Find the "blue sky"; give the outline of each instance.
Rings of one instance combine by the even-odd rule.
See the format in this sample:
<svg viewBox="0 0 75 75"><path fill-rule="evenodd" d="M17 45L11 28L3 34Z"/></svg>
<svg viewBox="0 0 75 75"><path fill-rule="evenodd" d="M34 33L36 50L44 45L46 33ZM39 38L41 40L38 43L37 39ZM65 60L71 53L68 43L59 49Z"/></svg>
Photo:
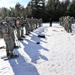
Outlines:
<svg viewBox="0 0 75 75"><path fill-rule="evenodd" d="M9 8L10 7L14 7L17 2L18 4L18 2L24 6L25 8L26 6L31 0L0 0L0 8L3 7Z"/></svg>

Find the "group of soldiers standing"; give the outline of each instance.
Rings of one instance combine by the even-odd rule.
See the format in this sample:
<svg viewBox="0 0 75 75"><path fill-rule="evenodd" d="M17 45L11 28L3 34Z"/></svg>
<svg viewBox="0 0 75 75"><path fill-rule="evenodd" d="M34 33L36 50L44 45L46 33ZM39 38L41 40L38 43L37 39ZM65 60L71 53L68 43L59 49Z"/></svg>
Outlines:
<svg viewBox="0 0 75 75"><path fill-rule="evenodd" d="M23 17L19 18L21 17L14 18L16 17L5 17L4 19L0 21L0 39L4 39L6 46L6 51L7 57L11 57L12 58L17 57L16 53L15 55L13 51L16 46L17 48L21 45L19 45L19 40L22 40L25 36L26 35L30 34L30 32L31 32L35 29L42 26L42 19L40 18L41 19L32 18L34 17L24 19ZM72 32L72 23L74 23L74 21L75 21L73 17L68 16L64 16L64 17L59 18L60 25L64 27L64 28L68 33L71 32Z"/></svg>
<svg viewBox="0 0 75 75"><path fill-rule="evenodd" d="M36 19L32 17L33 18L28 18L24 19L23 17L19 18L21 17L14 18L16 17L5 17L5 19L0 21L0 39L4 39L6 46L6 51L7 57L13 58L18 56L13 52L13 51L15 47L19 47L20 45L19 44L19 40L22 40L25 36L26 35L27 35L32 31L37 28L42 26L42 19L40 18L41 19Z"/></svg>
<svg viewBox="0 0 75 75"><path fill-rule="evenodd" d="M60 25L64 27L64 28L68 33L72 32L72 24L73 24L75 20L74 17L66 16L62 16L64 17L59 18Z"/></svg>

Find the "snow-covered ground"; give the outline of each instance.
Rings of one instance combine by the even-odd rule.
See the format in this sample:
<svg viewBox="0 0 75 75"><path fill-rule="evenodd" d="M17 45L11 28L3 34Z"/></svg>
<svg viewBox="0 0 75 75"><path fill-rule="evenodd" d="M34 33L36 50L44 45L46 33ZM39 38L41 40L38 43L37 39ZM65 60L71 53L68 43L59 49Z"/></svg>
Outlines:
<svg viewBox="0 0 75 75"><path fill-rule="evenodd" d="M51 27L49 27L49 23L44 23L43 26L37 29L28 36L25 37L23 41L20 41L20 45L21 47L17 49L14 49L14 52L17 54L19 54L19 57L17 58L4 61L5 60L1 59L2 56L6 55L5 49L0 49L0 71L0 75L75 75L75 40L74 27L74 23L73 26L73 35L72 33L68 33L64 30L65 29L58 24L60 23L53 23L53 26ZM36 37L39 35L45 35L45 38ZM0 45L3 45L1 41L0 40ZM39 44L36 43L39 42Z"/></svg>

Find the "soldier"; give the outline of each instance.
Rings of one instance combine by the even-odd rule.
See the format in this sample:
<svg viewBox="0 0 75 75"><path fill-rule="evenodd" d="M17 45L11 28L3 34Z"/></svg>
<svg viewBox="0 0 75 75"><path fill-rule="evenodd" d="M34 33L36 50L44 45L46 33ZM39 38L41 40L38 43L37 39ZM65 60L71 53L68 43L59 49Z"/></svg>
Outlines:
<svg viewBox="0 0 75 75"><path fill-rule="evenodd" d="M52 27L52 19L50 17L49 21L50 23L50 27Z"/></svg>
<svg viewBox="0 0 75 75"><path fill-rule="evenodd" d="M13 53L14 46L14 43L11 36L10 35L10 31L9 30L10 26L9 28L6 22L3 23L2 21L0 24L0 30L2 35L1 35L3 39L4 37L4 39L6 46L6 53L7 57L13 58L18 56Z"/></svg>
<svg viewBox="0 0 75 75"><path fill-rule="evenodd" d="M36 29L36 18L34 18L34 29Z"/></svg>
<svg viewBox="0 0 75 75"><path fill-rule="evenodd" d="M16 24L17 30L17 34L18 40L22 40L21 35L21 30L20 19L21 18L17 17Z"/></svg>
<svg viewBox="0 0 75 75"><path fill-rule="evenodd" d="M60 18L59 19L60 25L63 26L63 17L62 17Z"/></svg>
<svg viewBox="0 0 75 75"><path fill-rule="evenodd" d="M19 46L18 41L19 43L17 36L15 23L15 18L13 17L8 17L6 21L8 24L7 24L9 28L10 26L10 31L9 29L10 33L11 38L12 37L14 44L14 48L18 48Z"/></svg>
<svg viewBox="0 0 75 75"><path fill-rule="evenodd" d="M36 28L38 28L38 19L36 19Z"/></svg>
<svg viewBox="0 0 75 75"><path fill-rule="evenodd" d="M35 19L33 18L32 24L33 22L32 27L34 31L35 28Z"/></svg>
<svg viewBox="0 0 75 75"><path fill-rule="evenodd" d="M39 21L39 27L43 26L42 25L42 18L40 18Z"/></svg>
<svg viewBox="0 0 75 75"><path fill-rule="evenodd" d="M21 37L25 37L24 34L24 30L25 22L23 17L22 16L20 20L21 30Z"/></svg>
<svg viewBox="0 0 75 75"><path fill-rule="evenodd" d="M71 18L69 18L68 23L68 32L72 32L72 27L71 29L72 23L71 22Z"/></svg>
<svg viewBox="0 0 75 75"><path fill-rule="evenodd" d="M0 22L0 39L4 38L3 37L2 28L2 22Z"/></svg>
<svg viewBox="0 0 75 75"><path fill-rule="evenodd" d="M33 21L34 21L33 17L31 17L30 22L30 31L33 31Z"/></svg>
<svg viewBox="0 0 75 75"><path fill-rule="evenodd" d="M30 32L30 19L28 18L25 19L25 24L26 34L27 36Z"/></svg>
<svg viewBox="0 0 75 75"><path fill-rule="evenodd" d="M63 17L63 22L62 23L64 28L68 33L68 24L69 26L68 19L69 19L68 16L64 16L66 17Z"/></svg>

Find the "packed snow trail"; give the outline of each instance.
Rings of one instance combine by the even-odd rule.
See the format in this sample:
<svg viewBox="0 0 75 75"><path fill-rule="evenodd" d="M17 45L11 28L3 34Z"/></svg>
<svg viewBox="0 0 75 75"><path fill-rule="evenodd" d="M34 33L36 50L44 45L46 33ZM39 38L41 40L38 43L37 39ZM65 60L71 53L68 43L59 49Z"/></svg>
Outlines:
<svg viewBox="0 0 75 75"><path fill-rule="evenodd" d="M59 25L59 23L53 23L53 26L51 27L49 27L49 23L45 23L47 24L43 24L43 26L37 29L29 35L25 37L23 41L20 41L20 48L18 49L16 49L13 51L17 53L15 54L19 54L19 57L14 59L12 59L5 61L2 59L1 58L3 56L6 54L5 51L5 49L2 49L0 50L0 75L75 75L75 36L74 31L72 35L72 33L67 33L62 26ZM41 38L37 36L40 35L45 35L45 38ZM36 43L39 42L39 44Z"/></svg>

